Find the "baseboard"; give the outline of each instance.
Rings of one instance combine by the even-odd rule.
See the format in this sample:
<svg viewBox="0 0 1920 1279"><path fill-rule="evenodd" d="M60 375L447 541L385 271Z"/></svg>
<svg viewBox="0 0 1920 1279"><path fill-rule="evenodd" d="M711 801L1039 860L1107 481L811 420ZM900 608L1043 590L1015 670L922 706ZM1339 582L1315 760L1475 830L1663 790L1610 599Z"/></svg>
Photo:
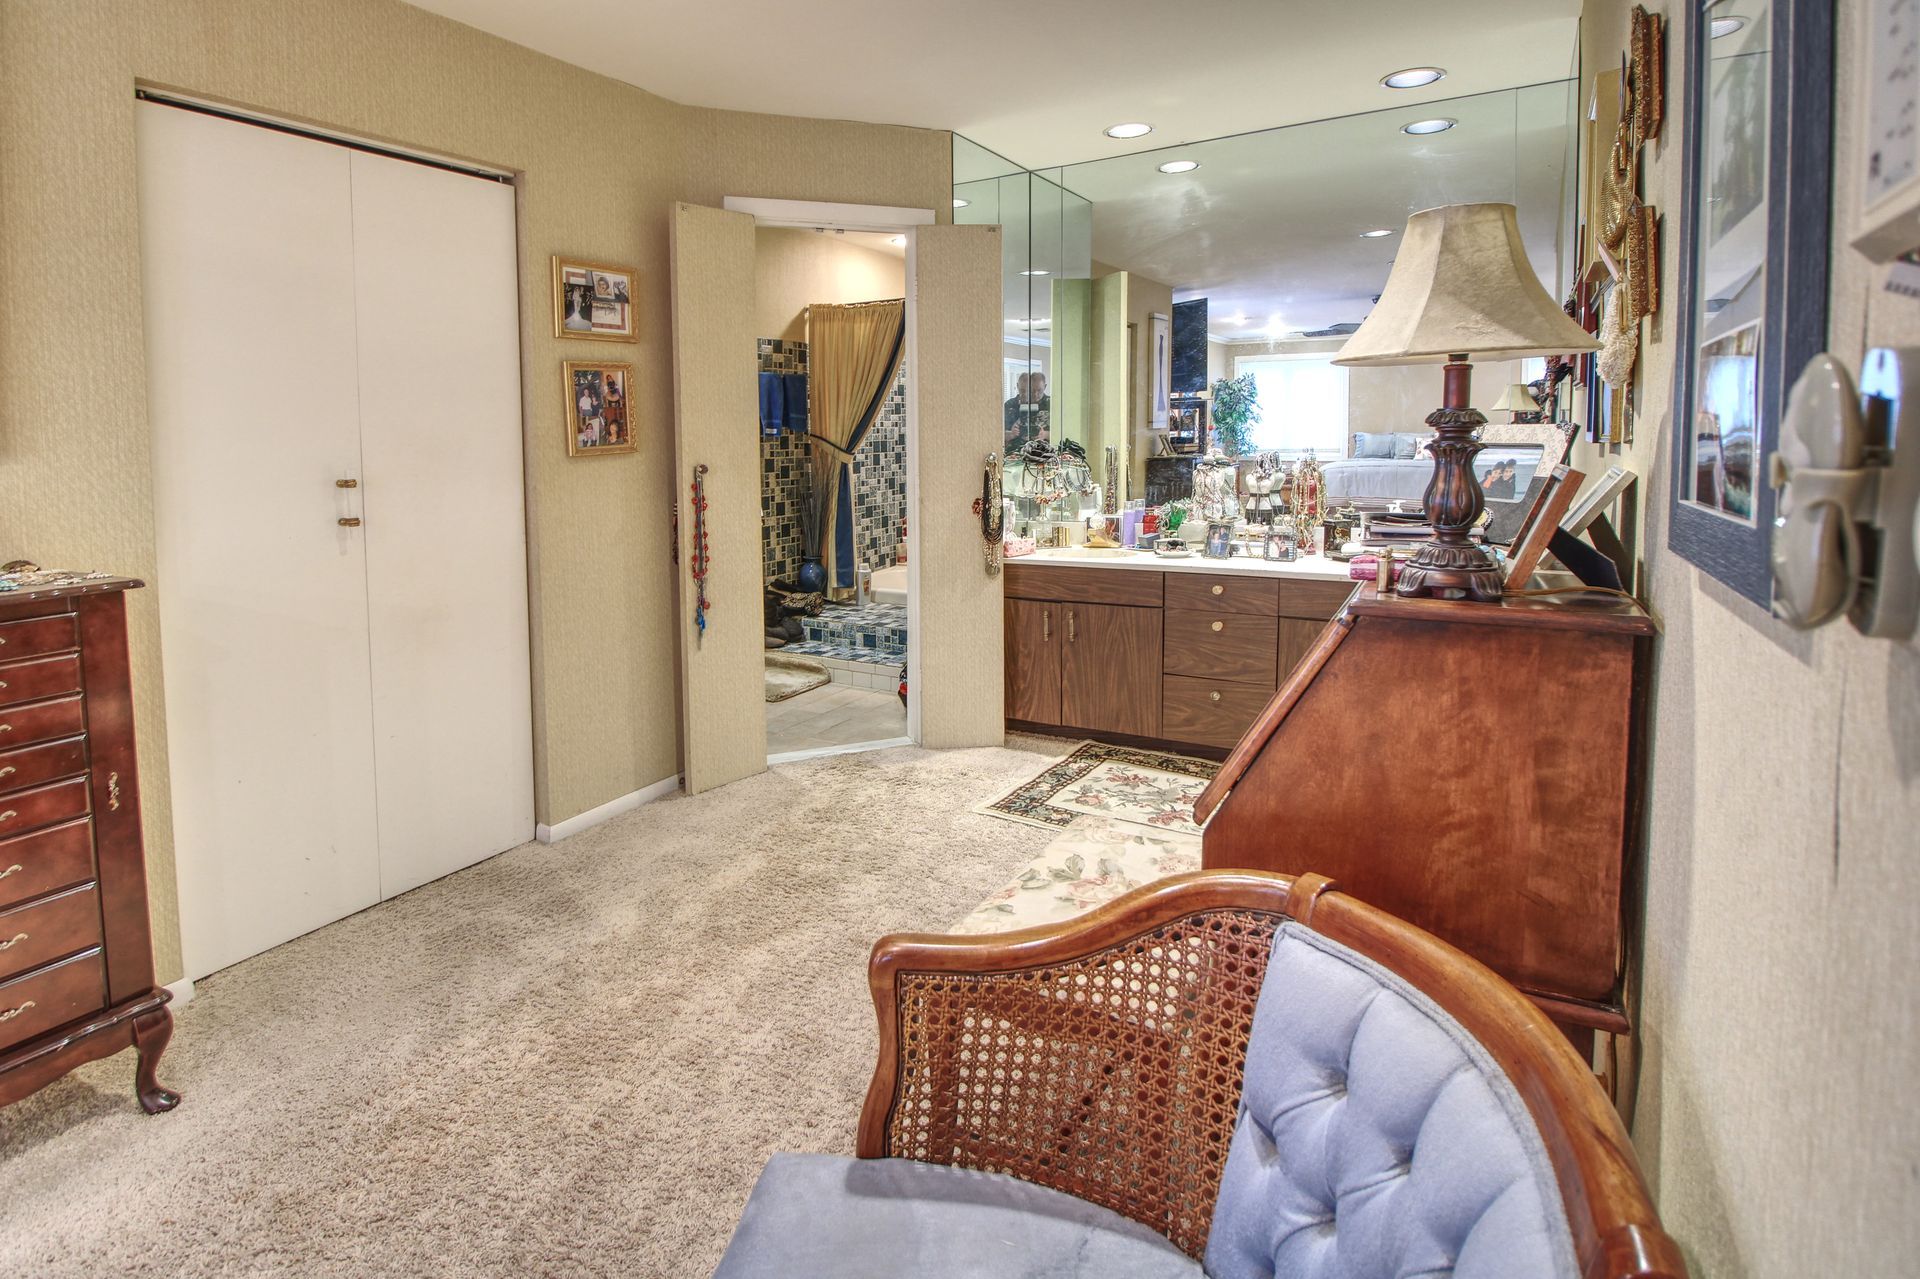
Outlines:
<svg viewBox="0 0 1920 1279"><path fill-rule="evenodd" d="M194 982L190 979L183 979L177 982L168 984L164 987L173 995L169 1006L176 1011L182 1008L192 1001L195 991Z"/></svg>
<svg viewBox="0 0 1920 1279"><path fill-rule="evenodd" d="M849 753L859 753L915 744L911 737L892 738L796 751L770 755L767 762L770 766L791 763Z"/></svg>
<svg viewBox="0 0 1920 1279"><path fill-rule="evenodd" d="M555 843L605 822L612 818L672 793L680 789L680 779L676 774L552 825L540 824L536 826L536 840L544 844Z"/></svg>

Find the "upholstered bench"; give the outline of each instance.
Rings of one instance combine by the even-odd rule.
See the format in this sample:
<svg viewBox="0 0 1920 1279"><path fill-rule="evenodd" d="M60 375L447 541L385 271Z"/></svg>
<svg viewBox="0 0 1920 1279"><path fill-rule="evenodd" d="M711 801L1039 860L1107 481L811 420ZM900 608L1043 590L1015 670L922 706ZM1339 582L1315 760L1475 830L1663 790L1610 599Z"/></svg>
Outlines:
<svg viewBox="0 0 1920 1279"><path fill-rule="evenodd" d="M1678 1250L1660 1228L1623 1129L1585 1065L1532 1003L1475 961L1401 921L1332 891L1320 877L1202 871L1157 882L1071 922L988 937L891 936L876 944L869 973L880 1020L881 1057L860 1122L858 1157L775 1155L757 1183L717 1274L728 1279L894 1276L1050 1276L1365 1279L1372 1276L1652 1278L1685 1274Z"/></svg>

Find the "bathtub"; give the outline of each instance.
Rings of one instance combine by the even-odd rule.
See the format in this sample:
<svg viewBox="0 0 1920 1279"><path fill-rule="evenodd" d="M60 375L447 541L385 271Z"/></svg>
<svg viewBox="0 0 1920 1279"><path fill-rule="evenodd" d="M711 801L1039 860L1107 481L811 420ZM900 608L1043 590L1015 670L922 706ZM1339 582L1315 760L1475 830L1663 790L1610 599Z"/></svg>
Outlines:
<svg viewBox="0 0 1920 1279"><path fill-rule="evenodd" d="M886 566L872 571L869 578L869 594L873 603L903 605L908 604L908 566L901 564Z"/></svg>

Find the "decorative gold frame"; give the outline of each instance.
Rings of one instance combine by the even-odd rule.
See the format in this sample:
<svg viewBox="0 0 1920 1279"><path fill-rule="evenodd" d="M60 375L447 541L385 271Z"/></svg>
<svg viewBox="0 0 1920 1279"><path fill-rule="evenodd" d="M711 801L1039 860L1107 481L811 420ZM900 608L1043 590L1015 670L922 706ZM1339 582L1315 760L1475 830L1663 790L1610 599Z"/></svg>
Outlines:
<svg viewBox="0 0 1920 1279"><path fill-rule="evenodd" d="M595 262L554 254L550 259L553 328L555 338L637 343L637 312L635 306L637 290L637 270L629 266ZM564 328L565 303L563 277L567 268L573 268L622 275L628 279L627 330L624 334L570 331Z"/></svg>
<svg viewBox="0 0 1920 1279"><path fill-rule="evenodd" d="M563 361L563 384L564 416L569 457L591 457L635 452L637 447L633 408L632 364L623 362L585 361ZM582 371L617 372L623 380L623 393L626 405L627 440L624 444L595 446L583 448L579 445L579 430L578 413L573 389L575 372Z"/></svg>

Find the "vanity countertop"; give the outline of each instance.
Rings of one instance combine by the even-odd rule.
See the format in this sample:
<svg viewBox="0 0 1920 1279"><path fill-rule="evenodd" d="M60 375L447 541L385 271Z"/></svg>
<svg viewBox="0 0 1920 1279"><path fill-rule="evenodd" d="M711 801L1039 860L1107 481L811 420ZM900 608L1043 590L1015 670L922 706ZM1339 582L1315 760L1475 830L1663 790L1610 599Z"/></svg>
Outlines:
<svg viewBox="0 0 1920 1279"><path fill-rule="evenodd" d="M1124 551L1117 554L1092 554L1080 549L1049 549L1008 559L1007 564L1027 564L1112 569L1118 571L1139 570L1178 573L1241 574L1321 580L1351 580L1347 563L1318 555L1307 556L1292 562L1272 562L1242 555L1221 559L1208 558L1196 552L1186 557L1174 558L1158 556L1150 552Z"/></svg>

